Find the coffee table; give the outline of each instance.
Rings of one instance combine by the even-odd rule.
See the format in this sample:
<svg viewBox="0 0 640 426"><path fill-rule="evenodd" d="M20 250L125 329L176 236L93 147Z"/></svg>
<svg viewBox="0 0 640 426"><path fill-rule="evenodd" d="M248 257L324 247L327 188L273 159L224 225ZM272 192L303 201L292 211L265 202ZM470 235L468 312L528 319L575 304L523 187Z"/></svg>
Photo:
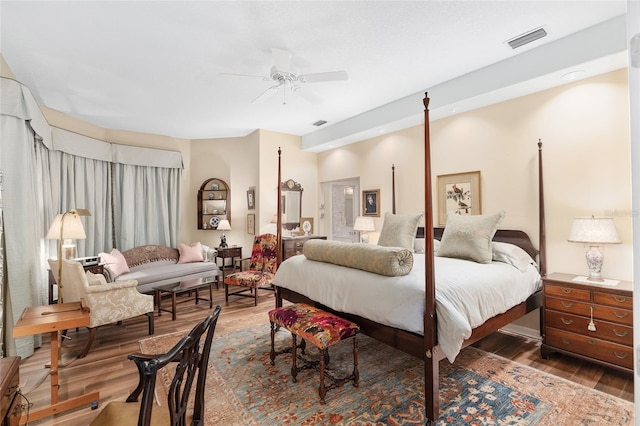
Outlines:
<svg viewBox="0 0 640 426"><path fill-rule="evenodd" d="M213 295L212 286L217 284L217 272L209 276L187 280L177 281L153 287L155 296L156 304L158 308L158 316L161 316L162 311L171 312L172 316L172 320L176 320L176 315L177 295L183 293L187 292L191 293L193 291L195 295L195 305L202 301L208 301L211 309L213 308ZM162 295L171 294L171 308L162 308ZM199 290L208 287L209 293L209 298L200 297Z"/></svg>

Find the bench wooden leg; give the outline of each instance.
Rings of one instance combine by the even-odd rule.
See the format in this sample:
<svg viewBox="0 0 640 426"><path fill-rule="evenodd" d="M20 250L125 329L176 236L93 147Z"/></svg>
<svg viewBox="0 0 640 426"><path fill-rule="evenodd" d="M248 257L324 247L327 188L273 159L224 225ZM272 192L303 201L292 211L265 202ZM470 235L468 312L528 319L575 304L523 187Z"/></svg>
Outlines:
<svg viewBox="0 0 640 426"><path fill-rule="evenodd" d="M325 398L327 390L325 386L325 360L327 356L327 349L325 348L320 351L319 360L320 364L319 368L320 378L319 393L321 405L326 403Z"/></svg>
<svg viewBox="0 0 640 426"><path fill-rule="evenodd" d="M292 335L292 365L291 372L294 384L295 383L297 383L297 373L298 371L296 363L297 359L297 340L296 336L293 332Z"/></svg>
<svg viewBox="0 0 640 426"><path fill-rule="evenodd" d="M274 365L275 361L276 353L275 354L274 340L275 336L276 328L275 324L272 322L270 322L270 333L271 343L270 360L271 365Z"/></svg>
<svg viewBox="0 0 640 426"><path fill-rule="evenodd" d="M358 353L357 336L353 336L353 359L354 365L353 374L354 380L353 384L354 388L359 386L359 381L358 360Z"/></svg>

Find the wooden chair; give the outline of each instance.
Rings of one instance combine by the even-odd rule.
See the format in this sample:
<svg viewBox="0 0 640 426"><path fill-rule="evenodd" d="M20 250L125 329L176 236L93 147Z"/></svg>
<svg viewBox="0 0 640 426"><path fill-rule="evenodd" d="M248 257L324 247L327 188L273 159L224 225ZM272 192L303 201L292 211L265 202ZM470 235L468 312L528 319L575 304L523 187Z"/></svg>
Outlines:
<svg viewBox="0 0 640 426"><path fill-rule="evenodd" d="M230 295L234 295L254 298L254 306L257 306L258 300L258 289L274 291L272 283L277 267L277 236L272 234L263 234L255 237L248 269L226 275L224 279L225 299L227 303ZM244 288L238 291L229 293L229 285L239 286Z"/></svg>
<svg viewBox="0 0 640 426"><path fill-rule="evenodd" d="M136 424L140 426L159 425L204 425L204 400L208 362L213 336L221 308L219 304L211 314L198 324L170 350L166 354L154 355L138 353L127 356L135 362L139 373L139 384L125 402L119 401L110 402L91 423L92 426L103 426L112 425L123 426ZM175 373L168 391L167 400L153 410L153 403L156 379L158 370L172 363L176 363ZM194 380L196 384L193 414L188 412L189 398ZM204 343L200 344L201 338L206 332ZM140 393L142 393L142 401L137 403Z"/></svg>

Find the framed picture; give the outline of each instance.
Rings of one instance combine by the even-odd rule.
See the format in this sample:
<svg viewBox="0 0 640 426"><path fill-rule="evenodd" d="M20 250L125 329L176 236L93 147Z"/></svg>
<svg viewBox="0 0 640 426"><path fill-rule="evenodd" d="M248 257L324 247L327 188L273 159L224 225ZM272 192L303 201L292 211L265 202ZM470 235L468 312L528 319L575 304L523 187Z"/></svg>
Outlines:
<svg viewBox="0 0 640 426"><path fill-rule="evenodd" d="M253 235L255 235L255 214L247 214L247 230L248 234Z"/></svg>
<svg viewBox="0 0 640 426"><path fill-rule="evenodd" d="M438 208L438 223L443 227L446 223L446 218L449 211L459 215L474 215L481 214L480 170L471 172L442 175L437 176Z"/></svg>
<svg viewBox="0 0 640 426"><path fill-rule="evenodd" d="M300 230L304 231L305 234L313 234L313 218L300 218Z"/></svg>
<svg viewBox="0 0 640 426"><path fill-rule="evenodd" d="M250 210L254 210L255 208L255 189L251 188L252 189L247 190L247 209Z"/></svg>
<svg viewBox="0 0 640 426"><path fill-rule="evenodd" d="M380 217L380 189L374 190L362 190L362 216L371 216Z"/></svg>

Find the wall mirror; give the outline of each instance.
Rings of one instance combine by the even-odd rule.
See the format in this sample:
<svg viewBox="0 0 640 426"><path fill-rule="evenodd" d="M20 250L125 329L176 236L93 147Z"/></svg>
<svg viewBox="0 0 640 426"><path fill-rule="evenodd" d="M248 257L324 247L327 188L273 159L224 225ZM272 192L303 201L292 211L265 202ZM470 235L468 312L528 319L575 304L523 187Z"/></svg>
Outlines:
<svg viewBox="0 0 640 426"><path fill-rule="evenodd" d="M281 199L282 216L282 226L288 230L295 229L299 224L301 215L302 197L303 189L299 183L291 179L289 179L281 184L282 200Z"/></svg>

